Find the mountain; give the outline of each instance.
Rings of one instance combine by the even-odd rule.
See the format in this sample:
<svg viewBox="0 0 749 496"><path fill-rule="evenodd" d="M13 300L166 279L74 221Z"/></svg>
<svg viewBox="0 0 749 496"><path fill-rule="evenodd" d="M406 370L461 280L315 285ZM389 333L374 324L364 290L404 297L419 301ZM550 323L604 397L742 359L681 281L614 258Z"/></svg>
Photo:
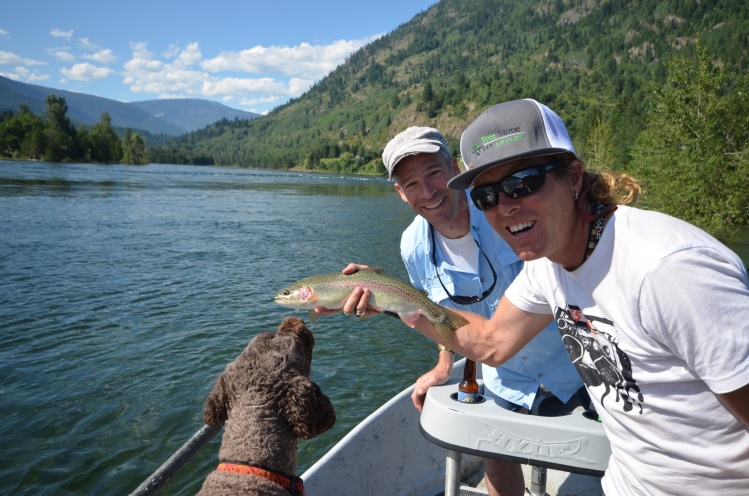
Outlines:
<svg viewBox="0 0 749 496"><path fill-rule="evenodd" d="M234 109L213 101L198 99L164 99L160 100L154 100L131 102L132 105L165 122L174 125L187 132L203 128L212 123L225 119L231 120L238 119L254 119L262 116L260 114Z"/></svg>
<svg viewBox="0 0 749 496"><path fill-rule="evenodd" d="M0 76L0 111L5 110L17 112L21 104L26 104L33 113L43 116L46 109L45 98L51 94L65 98L68 108L68 116L74 125L90 126L100 121L101 113L107 113L112 121L112 126L145 131L153 135L163 134L175 136L199 129L222 119L254 119L260 114L240 111L209 100L189 99L159 100L127 103L95 96L19 82Z"/></svg>
<svg viewBox="0 0 749 496"><path fill-rule="evenodd" d="M644 124L645 111L653 91L651 84L664 83L669 60L675 55L693 56L698 45L704 46L710 56L734 74L746 74L749 63L749 2L743 0L672 0L661 2L642 0L442 0L397 29L362 48L302 96L254 121L217 123L170 142L160 150L152 150L152 159L186 163L199 156L202 163L283 169L292 167L347 172L383 170L379 156L388 139L409 125L430 125L444 131L455 154L463 128L485 109L494 103L530 96L550 106L565 120L575 143L583 143L599 118L610 122L619 163L626 163L627 153Z"/></svg>

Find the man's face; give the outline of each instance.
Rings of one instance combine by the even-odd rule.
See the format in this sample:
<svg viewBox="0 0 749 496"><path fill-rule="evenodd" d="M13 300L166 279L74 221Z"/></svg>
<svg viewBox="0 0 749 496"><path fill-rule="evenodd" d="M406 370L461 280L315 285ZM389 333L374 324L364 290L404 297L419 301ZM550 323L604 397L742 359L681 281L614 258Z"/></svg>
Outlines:
<svg viewBox="0 0 749 496"><path fill-rule="evenodd" d="M445 233L460 215L463 205L464 191L449 190L446 183L459 172L455 161L448 159L441 153L422 153L404 158L396 165L395 174L396 181L395 188L399 193L404 201L408 203L415 212L423 217L439 231Z"/></svg>

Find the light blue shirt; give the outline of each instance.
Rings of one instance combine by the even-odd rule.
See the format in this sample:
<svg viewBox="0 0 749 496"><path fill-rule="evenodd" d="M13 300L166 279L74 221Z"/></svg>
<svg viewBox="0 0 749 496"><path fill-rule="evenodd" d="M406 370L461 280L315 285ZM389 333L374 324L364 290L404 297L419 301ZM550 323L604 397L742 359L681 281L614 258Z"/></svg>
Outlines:
<svg viewBox="0 0 749 496"><path fill-rule="evenodd" d="M497 275L497 281L492 293L480 302L463 306L450 300L442 285L453 295L479 296L492 285L493 278L491 269L484 255L479 255L479 274L469 273L455 267L446 262L439 248L432 245L427 221L418 215L404 232L401 239L401 254L413 286L427 292L430 299L443 306L475 313L490 318L506 289L522 269L523 263L487 221L485 215L475 207L469 197L468 201L471 223L471 233L491 262ZM553 322L514 356L498 368L482 365L482 371L485 387L498 396L510 402L530 409L541 383L563 402L567 402L570 398L583 384L563 345L557 326ZM432 251L436 249L437 269L432 262Z"/></svg>

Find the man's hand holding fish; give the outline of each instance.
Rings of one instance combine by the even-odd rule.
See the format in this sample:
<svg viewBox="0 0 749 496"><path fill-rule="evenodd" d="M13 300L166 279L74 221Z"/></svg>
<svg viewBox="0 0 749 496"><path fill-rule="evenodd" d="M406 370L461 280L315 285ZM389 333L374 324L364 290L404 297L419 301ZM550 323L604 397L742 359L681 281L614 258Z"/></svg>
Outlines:
<svg viewBox="0 0 749 496"><path fill-rule="evenodd" d="M345 315L350 316L357 316L362 319L365 319L376 314L382 313L381 311L368 306L370 291L368 287L356 287L351 294L344 305L341 309L331 309L318 306L314 308L315 313L322 316L327 316L335 314L342 310ZM353 274L361 270L369 268L369 266L355 263L350 263L342 270L342 274L347 275Z"/></svg>

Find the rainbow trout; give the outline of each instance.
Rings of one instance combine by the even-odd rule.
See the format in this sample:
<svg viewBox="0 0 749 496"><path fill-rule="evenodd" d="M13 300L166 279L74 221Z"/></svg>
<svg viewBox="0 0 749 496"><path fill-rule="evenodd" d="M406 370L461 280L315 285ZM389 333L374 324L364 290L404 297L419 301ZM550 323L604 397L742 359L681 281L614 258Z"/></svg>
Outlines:
<svg viewBox="0 0 749 496"><path fill-rule="evenodd" d="M397 315L408 325L413 328L421 314L435 326L439 334L447 344L451 342L456 329L467 324L467 320L458 314L431 301L424 292L418 290L409 284L385 275L380 269L367 268L350 275L334 273L312 276L293 283L275 295L274 299L277 304L297 310L308 309L311 322L315 323L320 316L314 312L314 307L319 306L330 309L341 309L356 286L370 289L369 306L383 312Z"/></svg>

